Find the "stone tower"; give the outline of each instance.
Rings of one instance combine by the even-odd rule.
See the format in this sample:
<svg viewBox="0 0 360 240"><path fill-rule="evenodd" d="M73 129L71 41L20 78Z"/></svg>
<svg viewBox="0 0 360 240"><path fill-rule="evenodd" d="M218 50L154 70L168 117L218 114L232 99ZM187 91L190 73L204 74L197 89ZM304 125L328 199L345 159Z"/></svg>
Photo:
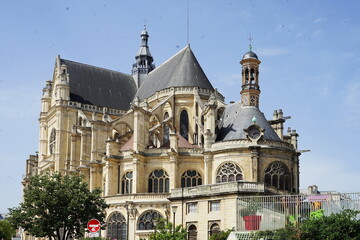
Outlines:
<svg viewBox="0 0 360 240"><path fill-rule="evenodd" d="M250 44L250 52L245 53L240 63L242 66L242 89L240 93L242 97L241 100L242 106L252 106L259 107L259 97L260 93L259 80L259 64L262 62L258 58L256 54L252 52L252 48Z"/></svg>

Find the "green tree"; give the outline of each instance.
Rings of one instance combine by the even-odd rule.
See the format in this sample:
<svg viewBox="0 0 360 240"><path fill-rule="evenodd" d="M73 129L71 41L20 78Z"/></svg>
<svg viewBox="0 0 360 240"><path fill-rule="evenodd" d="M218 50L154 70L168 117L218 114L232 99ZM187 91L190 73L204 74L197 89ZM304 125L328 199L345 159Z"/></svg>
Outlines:
<svg viewBox="0 0 360 240"><path fill-rule="evenodd" d="M360 212L352 210L347 209L335 214L334 213L329 216L325 216L320 214L316 217L312 217L301 224L297 226L290 224L285 228L273 231L267 231L257 232L256 235L258 237L270 237L275 240L284 240L282 239L291 240L337 240L341 239L352 240L360 240Z"/></svg>
<svg viewBox="0 0 360 240"><path fill-rule="evenodd" d="M229 229L227 230L218 232L211 235L210 240L226 240L232 231L234 231L233 229Z"/></svg>
<svg viewBox="0 0 360 240"><path fill-rule="evenodd" d="M155 231L149 236L149 240L186 240L187 238L187 234L185 229L180 225L176 226L175 228L175 232L173 232L173 224L168 222L167 224L164 219L159 219L156 228L156 234Z"/></svg>
<svg viewBox="0 0 360 240"><path fill-rule="evenodd" d="M14 236L16 232L16 231L7 220L0 220L0 239L10 240L12 236Z"/></svg>
<svg viewBox="0 0 360 240"><path fill-rule="evenodd" d="M306 221L301 227L301 239L306 240L334 240L343 239L360 240L360 221L359 216L360 212L348 209L335 214L331 214L330 216L325 216L318 218L313 218Z"/></svg>
<svg viewBox="0 0 360 240"><path fill-rule="evenodd" d="M77 238L82 237L88 221L93 218L98 219L103 225L105 215L104 211L108 206L100 196L101 190L97 189L89 191L87 183L83 182L81 176L73 174L63 176L60 172L52 174L38 175L30 178L30 183L24 190L24 199L20 206L15 208L9 209L9 221L15 227L21 227L30 234L37 237L46 237L59 240L66 240L71 236Z"/></svg>

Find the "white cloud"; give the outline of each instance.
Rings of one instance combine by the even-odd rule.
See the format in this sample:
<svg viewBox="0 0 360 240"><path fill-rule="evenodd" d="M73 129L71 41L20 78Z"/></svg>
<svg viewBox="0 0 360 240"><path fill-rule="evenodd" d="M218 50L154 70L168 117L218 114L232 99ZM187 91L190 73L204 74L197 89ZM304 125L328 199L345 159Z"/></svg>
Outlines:
<svg viewBox="0 0 360 240"><path fill-rule="evenodd" d="M288 53L286 49L282 48L261 48L256 51L259 55L266 57L269 57L282 55L286 55Z"/></svg>
<svg viewBox="0 0 360 240"><path fill-rule="evenodd" d="M316 18L313 22L315 23L319 23L328 21L328 19L319 17L320 18Z"/></svg>
<svg viewBox="0 0 360 240"><path fill-rule="evenodd" d="M322 30L319 29L317 30L312 33L312 37L316 37L320 35L321 33L322 35Z"/></svg>

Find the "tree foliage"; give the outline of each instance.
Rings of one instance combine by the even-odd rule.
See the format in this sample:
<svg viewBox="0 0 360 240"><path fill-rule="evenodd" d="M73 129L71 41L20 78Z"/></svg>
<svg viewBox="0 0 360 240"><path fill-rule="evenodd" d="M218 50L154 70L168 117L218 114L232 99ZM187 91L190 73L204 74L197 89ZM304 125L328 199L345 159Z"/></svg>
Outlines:
<svg viewBox="0 0 360 240"><path fill-rule="evenodd" d="M82 237L87 223L90 219L95 218L104 223L105 212L104 211L108 206L100 196L101 190L97 189L89 191L87 183L82 181L82 177L72 174L64 176L58 172L53 174L38 175L30 178L30 183L24 190L24 199L20 206L16 208L9 209L10 214L9 220L14 227L21 227L30 234L37 237L47 237L60 240L68 239L71 235L76 238Z"/></svg>
<svg viewBox="0 0 360 240"><path fill-rule="evenodd" d="M232 231L234 231L233 229L229 229L227 230L218 232L211 235L210 240L226 240Z"/></svg>
<svg viewBox="0 0 360 240"><path fill-rule="evenodd" d="M7 220L0 220L0 239L8 240L12 239L10 238L15 235L16 231Z"/></svg>
<svg viewBox="0 0 360 240"><path fill-rule="evenodd" d="M186 240L187 238L187 234L185 229L180 225L176 226L175 228L175 232L173 232L173 224L169 222L167 224L164 219L160 219L156 227L156 234L155 231L149 236L149 240Z"/></svg>
<svg viewBox="0 0 360 240"><path fill-rule="evenodd" d="M360 212L352 210L347 209L335 214L334 213L329 216L314 217L307 220L299 226L295 226L290 223L286 228L273 231L269 231L261 232L256 236L264 236L271 237L271 239L278 240L286 239L289 240L337 240L341 239L352 240L360 240Z"/></svg>

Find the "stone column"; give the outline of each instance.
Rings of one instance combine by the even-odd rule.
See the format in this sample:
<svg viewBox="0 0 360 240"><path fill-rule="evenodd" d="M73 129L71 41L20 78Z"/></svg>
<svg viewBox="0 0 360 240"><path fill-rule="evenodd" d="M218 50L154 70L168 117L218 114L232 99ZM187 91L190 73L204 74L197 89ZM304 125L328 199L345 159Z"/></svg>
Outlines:
<svg viewBox="0 0 360 240"><path fill-rule="evenodd" d="M111 158L103 158L103 162L105 162L105 165L103 171L103 176L105 176L105 180L104 193L105 196L110 196L114 195L118 193L119 186L119 166L116 160Z"/></svg>
<svg viewBox="0 0 360 240"><path fill-rule="evenodd" d="M251 146L249 148L251 152L251 166L252 168L250 174L251 172L251 181L254 182L259 182L260 180L260 176L259 171L260 171L259 167L259 163L260 147L258 146Z"/></svg>
<svg viewBox="0 0 360 240"><path fill-rule="evenodd" d="M203 185L210 184L216 183L212 181L212 175L213 177L212 171L213 159L213 155L211 153L205 152L204 155L204 176Z"/></svg>

